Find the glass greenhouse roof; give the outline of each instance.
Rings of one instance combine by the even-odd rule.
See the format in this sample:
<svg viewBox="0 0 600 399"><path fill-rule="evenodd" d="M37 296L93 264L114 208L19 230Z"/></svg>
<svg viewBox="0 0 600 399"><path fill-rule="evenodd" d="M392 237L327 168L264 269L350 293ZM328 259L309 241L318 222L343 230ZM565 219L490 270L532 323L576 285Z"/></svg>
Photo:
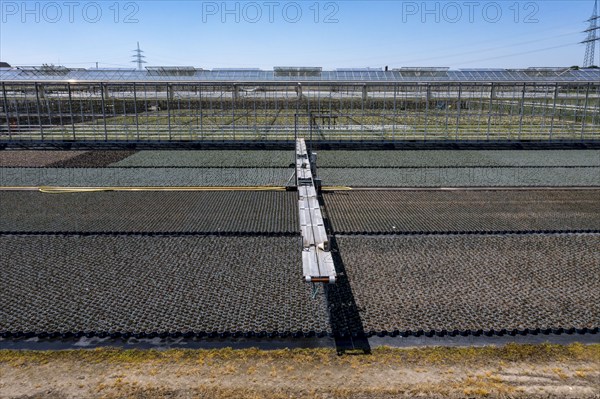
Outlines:
<svg viewBox="0 0 600 399"><path fill-rule="evenodd" d="M451 70L447 68L417 68L413 67L401 68L386 71L374 68L342 68L331 71L315 67L278 67L273 70L248 69L230 69L226 68L209 70L191 67L148 67L144 70L126 69L75 69L58 66L0 68L0 82L7 82L95 82L117 83L128 82L196 82L201 83L274 82L316 83L320 82L343 83L418 83L499 82L522 82L527 83L546 82L583 82L596 83L600 82L600 69L538 68L516 69L467 69Z"/></svg>

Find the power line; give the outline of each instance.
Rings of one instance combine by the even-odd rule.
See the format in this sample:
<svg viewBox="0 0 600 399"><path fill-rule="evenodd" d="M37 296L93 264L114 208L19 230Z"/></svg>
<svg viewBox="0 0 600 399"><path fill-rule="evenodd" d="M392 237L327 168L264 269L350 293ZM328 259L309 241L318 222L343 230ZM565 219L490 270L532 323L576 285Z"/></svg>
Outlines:
<svg viewBox="0 0 600 399"><path fill-rule="evenodd" d="M474 54L482 53L520 46L546 41L550 39L558 38L573 35L579 32L572 32L570 33L566 33L540 39L526 41L499 46L485 48L447 55L437 56L424 58L413 60L406 60L402 62L411 63L427 61L439 59L445 59ZM527 51L530 52L534 52L539 50ZM505 56L500 56L496 58L502 58Z"/></svg>
<svg viewBox="0 0 600 399"><path fill-rule="evenodd" d="M515 53L499 56L486 58L482 59L472 60L462 63L463 64L469 64L486 61L512 57L547 51L560 48L569 47L575 45L572 43L568 43L570 44L566 44L555 46L534 50L527 51L523 52Z"/></svg>

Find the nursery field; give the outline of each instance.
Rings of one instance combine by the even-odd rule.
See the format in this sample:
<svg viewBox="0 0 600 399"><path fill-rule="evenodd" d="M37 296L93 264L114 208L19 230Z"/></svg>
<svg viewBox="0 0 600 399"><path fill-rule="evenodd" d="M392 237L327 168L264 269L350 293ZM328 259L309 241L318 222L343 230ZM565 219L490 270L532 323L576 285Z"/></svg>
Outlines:
<svg viewBox="0 0 600 399"><path fill-rule="evenodd" d="M158 192L110 192L66 193L54 196L32 191L0 191L0 203L12 204L11 209L0 221L0 231L7 232L52 233L77 232L132 233L229 234L295 234L298 230L296 195L291 192L242 191L230 192L217 191L191 192L162 191Z"/></svg>
<svg viewBox="0 0 600 399"><path fill-rule="evenodd" d="M245 339L281 345L333 346L342 351L346 344L367 346L380 336L400 345L408 338L435 339L536 337L594 340L599 331L600 257L600 150L365 150L317 150L316 175L324 184L319 200L338 280L316 290L303 280L302 244L294 168L294 151L276 150L44 150L0 150L0 251L12 254L0 265L0 346L28 342L76 342L82 338L116 342L180 340L201 345L234 345Z"/></svg>
<svg viewBox="0 0 600 399"><path fill-rule="evenodd" d="M600 271L598 255L594 250L600 243L600 235L490 235L450 236L441 234L434 236L338 236L338 243L357 306L361 311L361 329L375 333L384 331L393 334L429 333L433 335L444 332L486 334L491 335L516 330L537 333L563 328L593 329L600 323L596 277ZM571 309L565 313L558 310Z"/></svg>
<svg viewBox="0 0 600 399"><path fill-rule="evenodd" d="M342 234L423 234L440 232L449 233L477 232L482 233L506 232L555 231L578 231L595 230L600 224L600 193L596 190L538 190L504 191L500 189L492 191L358 191L326 193L324 199L333 222L333 231Z"/></svg>

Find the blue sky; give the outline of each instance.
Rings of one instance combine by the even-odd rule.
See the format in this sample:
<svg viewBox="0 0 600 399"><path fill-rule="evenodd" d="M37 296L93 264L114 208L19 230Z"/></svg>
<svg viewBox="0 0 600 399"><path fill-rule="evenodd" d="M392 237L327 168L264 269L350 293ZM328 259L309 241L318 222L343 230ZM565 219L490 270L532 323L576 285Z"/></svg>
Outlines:
<svg viewBox="0 0 600 399"><path fill-rule="evenodd" d="M326 69L341 67L358 67L445 66L453 68L553 66L581 65L585 46L577 44L586 37L582 34L593 7L593 0L495 1L313 1L289 1L283 0L249 1L115 1L60 0L56 1L0 1L0 60L16 65L37 65L48 63L87 68L99 63L100 67L136 67L130 60L138 40L150 65L190 65L204 68L227 67L253 67L269 69L275 66L320 66Z"/></svg>

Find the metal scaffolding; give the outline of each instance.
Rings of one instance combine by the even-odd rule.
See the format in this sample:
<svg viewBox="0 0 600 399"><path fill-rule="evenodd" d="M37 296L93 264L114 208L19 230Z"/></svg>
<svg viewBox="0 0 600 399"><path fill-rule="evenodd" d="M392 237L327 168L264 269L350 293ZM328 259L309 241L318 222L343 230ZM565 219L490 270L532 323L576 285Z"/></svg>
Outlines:
<svg viewBox="0 0 600 399"><path fill-rule="evenodd" d="M317 189L313 176L309 153L304 139L297 139L296 144L296 184L299 194L299 218L303 243L302 257L304 278L307 283L336 283L336 273L332 255L329 249L329 240L318 200Z"/></svg>

